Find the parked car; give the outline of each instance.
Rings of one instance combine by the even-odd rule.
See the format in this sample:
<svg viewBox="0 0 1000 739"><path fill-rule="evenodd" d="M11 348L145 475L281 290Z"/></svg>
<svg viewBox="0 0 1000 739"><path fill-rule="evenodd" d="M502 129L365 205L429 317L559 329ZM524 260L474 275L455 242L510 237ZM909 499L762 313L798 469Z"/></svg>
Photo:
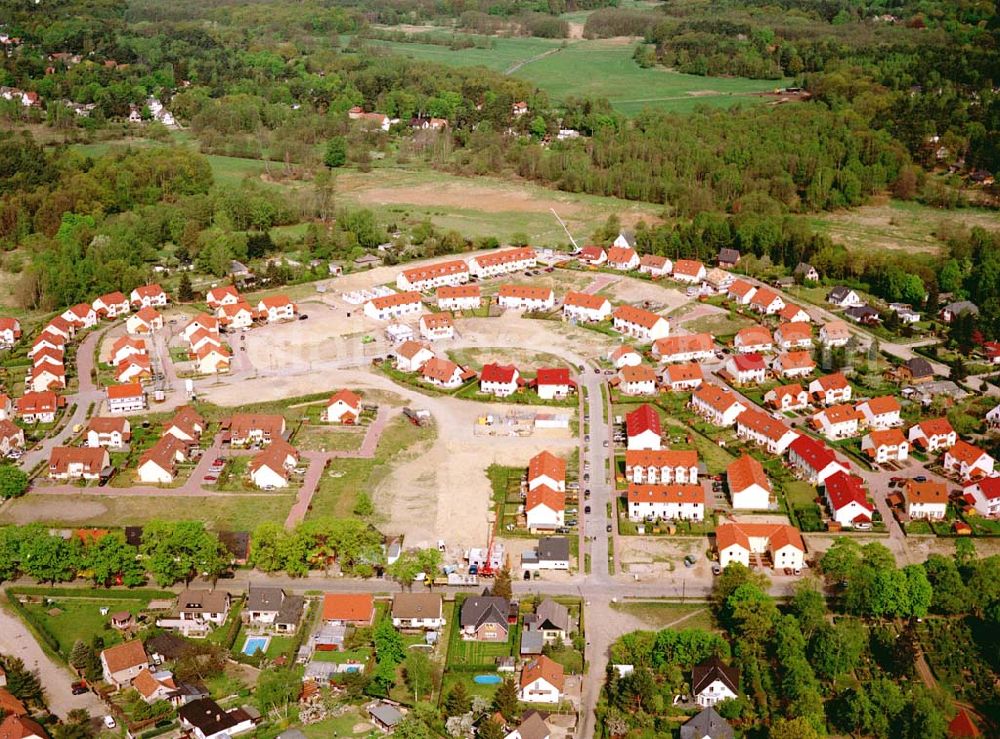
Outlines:
<svg viewBox="0 0 1000 739"><path fill-rule="evenodd" d="M917 476L913 478L915 482L922 483L926 482L927 480L926 476Z"/></svg>
<svg viewBox="0 0 1000 739"><path fill-rule="evenodd" d="M215 475L206 475L203 479L204 484L213 484L218 481L218 477Z"/></svg>
<svg viewBox="0 0 1000 739"><path fill-rule="evenodd" d="M717 563L716 563L712 565L712 572L714 576L717 576L721 574L722 570L721 566Z"/></svg>
<svg viewBox="0 0 1000 739"><path fill-rule="evenodd" d="M606 527L606 531L607 533L611 533L612 531L612 526L613 525L609 524Z"/></svg>
<svg viewBox="0 0 1000 739"><path fill-rule="evenodd" d="M591 512L591 507L590 505L586 505L584 509L585 514L590 514Z"/></svg>
<svg viewBox="0 0 1000 739"><path fill-rule="evenodd" d="M697 559L693 554L689 554L684 557L684 562L685 566L689 568L695 566Z"/></svg>
<svg viewBox="0 0 1000 739"><path fill-rule="evenodd" d="M300 314L298 318L300 321L308 319L308 314Z"/></svg>
<svg viewBox="0 0 1000 739"><path fill-rule="evenodd" d="M606 440L603 442L603 446L604 448L608 448L609 446L609 442L610 441Z"/></svg>
<svg viewBox="0 0 1000 739"><path fill-rule="evenodd" d="M71 691L73 695L80 695L86 693L88 689L86 682L82 680L72 683L71 687Z"/></svg>
<svg viewBox="0 0 1000 739"><path fill-rule="evenodd" d="M104 724L108 729L112 729L116 728L117 724L114 718L109 715L105 715L103 719Z"/></svg>

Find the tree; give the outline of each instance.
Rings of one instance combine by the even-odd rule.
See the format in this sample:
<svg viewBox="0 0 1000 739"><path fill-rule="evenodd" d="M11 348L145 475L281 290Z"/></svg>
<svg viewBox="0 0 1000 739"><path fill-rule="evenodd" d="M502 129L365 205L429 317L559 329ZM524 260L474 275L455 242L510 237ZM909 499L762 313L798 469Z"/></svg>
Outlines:
<svg viewBox="0 0 1000 739"><path fill-rule="evenodd" d="M415 554L409 550L401 553L397 560L391 564L386 569L386 573L391 577L396 580L404 587L411 588L413 583L422 570L421 566Z"/></svg>
<svg viewBox="0 0 1000 739"><path fill-rule="evenodd" d="M738 562L730 562L715 581L712 596L718 610L722 610L731 594L742 584L753 584L762 589L767 589L769 585L767 577L762 573L756 573Z"/></svg>
<svg viewBox="0 0 1000 739"><path fill-rule="evenodd" d="M216 577L229 566L229 558L218 537L205 530L202 522L186 521L178 522L152 521L144 527L141 550L147 568L162 587L181 581L188 582L195 576Z"/></svg>
<svg viewBox="0 0 1000 739"><path fill-rule="evenodd" d="M971 595L954 559L938 554L930 554L923 566L926 573L927 578L933 589L933 595L931 607L934 612L947 615L966 613L971 605Z"/></svg>
<svg viewBox="0 0 1000 739"><path fill-rule="evenodd" d="M86 569L90 570L95 584L109 586L116 577L121 577L121 584L130 587L141 585L145 579L145 571L138 559L138 549L126 542L123 533L113 533L104 536L89 545L84 552L84 564Z"/></svg>
<svg viewBox="0 0 1000 739"><path fill-rule="evenodd" d="M505 566L496 573L493 584L491 588L491 593L493 596L508 599L512 598L512 587L511 574L509 568Z"/></svg>
<svg viewBox="0 0 1000 739"><path fill-rule="evenodd" d="M398 724L393 731L393 736L397 739L430 739L434 736L430 730L424 722L412 716L407 716Z"/></svg>
<svg viewBox="0 0 1000 739"><path fill-rule="evenodd" d="M22 563L25 573L43 582L58 582L72 580L80 566L80 547L78 539L66 541L59 536L51 535L39 530L36 534L24 539L21 548Z"/></svg>
<svg viewBox="0 0 1000 739"><path fill-rule="evenodd" d="M343 166L347 160L347 139L343 136L337 136L330 139L327 143L324 155L324 164L329 168L337 168Z"/></svg>
<svg viewBox="0 0 1000 739"><path fill-rule="evenodd" d="M824 596L818 588L818 582L812 578L799 580L795 587L795 593L791 603L792 611L798 620L804 637L810 639L815 630L819 628L825 623L826 611L826 605Z"/></svg>
<svg viewBox="0 0 1000 739"><path fill-rule="evenodd" d="M866 646L866 636L864 630L853 621L844 621L835 625L824 623L816 632L810 641L808 652L810 663L818 674L825 680L833 680L842 675L851 672L857 664Z"/></svg>
<svg viewBox="0 0 1000 739"><path fill-rule="evenodd" d="M412 650L403 661L404 676L407 685L413 692L415 702L432 692L436 681L435 667L424 650Z"/></svg>
<svg viewBox="0 0 1000 739"><path fill-rule="evenodd" d="M20 497L26 493L29 485L29 478L26 472L15 466L14 465L0 465L0 498L5 499Z"/></svg>
<svg viewBox="0 0 1000 739"><path fill-rule="evenodd" d="M405 654L405 647L401 636L394 628L390 619L384 618L376 624L373 634L373 640L376 652L376 656L379 662L387 662L394 667L404 660Z"/></svg>
<svg viewBox="0 0 1000 739"><path fill-rule="evenodd" d="M274 711L280 713L284 712L288 706L296 703L301 687L301 670L287 669L269 669L260 673L255 693L255 699L258 707L263 714L267 715Z"/></svg>
<svg viewBox="0 0 1000 739"><path fill-rule="evenodd" d="M92 659L93 651L83 640L77 639L73 646L69 658L70 664L79 671L84 670Z"/></svg>
<svg viewBox="0 0 1000 739"><path fill-rule="evenodd" d="M975 544L973 540L969 538L960 538L955 539L955 552L954 556L955 562L959 568L965 569L973 565L977 558L977 553Z"/></svg>
<svg viewBox="0 0 1000 739"><path fill-rule="evenodd" d="M518 688L513 679L507 678L500 685L494 695L494 708L502 714L507 720L512 721L517 718L518 712Z"/></svg>
<svg viewBox="0 0 1000 739"><path fill-rule="evenodd" d="M820 733L812 726L806 718L800 716L790 719L778 718L771 727L768 735L769 739L821 739Z"/></svg>
<svg viewBox="0 0 1000 739"><path fill-rule="evenodd" d="M471 700L467 690L463 682L457 682L448 692L445 699L445 711L447 716L457 716L468 712L471 704Z"/></svg>
<svg viewBox="0 0 1000 739"><path fill-rule="evenodd" d="M6 674L7 683L6 690L22 701L28 703L41 704L43 700L43 688L36 673L28 670L20 658L7 658L3 664Z"/></svg>
<svg viewBox="0 0 1000 739"><path fill-rule="evenodd" d="M476 731L476 735L477 739L502 739L505 735L502 725L491 717L485 717L480 723Z"/></svg>
<svg viewBox="0 0 1000 739"><path fill-rule="evenodd" d="M861 547L855 540L844 537L837 538L829 549L824 553L820 561L821 567L825 575L831 579L841 581L846 580L850 574L856 571L860 564L862 555Z"/></svg>
<svg viewBox="0 0 1000 739"><path fill-rule="evenodd" d="M181 276L178 287L177 294L178 301L183 303L190 302L194 299L194 290L189 275L185 270Z"/></svg>
<svg viewBox="0 0 1000 739"><path fill-rule="evenodd" d="M360 491L356 500L353 512L356 516L366 517L371 516L374 512L374 506L370 495L365 491Z"/></svg>

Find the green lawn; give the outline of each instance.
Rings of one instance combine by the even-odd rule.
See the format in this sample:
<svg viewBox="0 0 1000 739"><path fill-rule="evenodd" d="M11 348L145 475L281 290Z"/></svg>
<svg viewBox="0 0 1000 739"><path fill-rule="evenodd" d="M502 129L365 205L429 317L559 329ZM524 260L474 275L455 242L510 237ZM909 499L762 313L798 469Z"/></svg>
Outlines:
<svg viewBox="0 0 1000 739"><path fill-rule="evenodd" d="M371 656L372 652L371 648L359 648L359 649L340 651L318 651L314 653L313 659L317 661L342 664L354 661L355 662L366 663Z"/></svg>
<svg viewBox="0 0 1000 739"><path fill-rule="evenodd" d="M612 604L612 609L641 620L652 629L661 629L674 624L676 629L697 628L715 631L718 627L713 618L710 606L706 604L682 604L666 602L630 602L626 601Z"/></svg>
<svg viewBox="0 0 1000 739"><path fill-rule="evenodd" d="M563 41L528 37L502 38L492 38L478 37L489 44L489 48L478 48L452 49L447 46L432 44L386 41L371 39L365 41L370 45L391 50L397 54L421 61L428 61L456 67L483 66L495 71L505 72L513 66L527 61L547 51L559 48Z"/></svg>
<svg viewBox="0 0 1000 739"><path fill-rule="evenodd" d="M96 595L91 597L49 599L47 604L30 604L25 607L55 638L59 644L59 650L64 656L68 656L76 640L82 640L89 644L95 635L101 635L106 646L121 642L121 634L110 627L110 613L126 610L136 615L149 604L148 598L124 599L103 599ZM103 617L100 612L101 607L110 608L109 615Z"/></svg>

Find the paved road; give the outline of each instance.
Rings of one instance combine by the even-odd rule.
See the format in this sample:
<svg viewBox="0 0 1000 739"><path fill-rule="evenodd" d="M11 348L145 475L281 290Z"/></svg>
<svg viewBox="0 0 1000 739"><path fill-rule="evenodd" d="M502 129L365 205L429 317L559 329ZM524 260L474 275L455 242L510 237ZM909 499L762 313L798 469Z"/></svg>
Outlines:
<svg viewBox="0 0 1000 739"><path fill-rule="evenodd" d="M77 696L72 695L71 684L74 678L69 671L46 655L21 620L4 609L0 607L0 652L8 656L19 657L30 670L36 671L44 689L46 703L50 711L59 717L65 717L71 710L80 708L88 710L92 716L100 716L107 712L101 701L92 692Z"/></svg>

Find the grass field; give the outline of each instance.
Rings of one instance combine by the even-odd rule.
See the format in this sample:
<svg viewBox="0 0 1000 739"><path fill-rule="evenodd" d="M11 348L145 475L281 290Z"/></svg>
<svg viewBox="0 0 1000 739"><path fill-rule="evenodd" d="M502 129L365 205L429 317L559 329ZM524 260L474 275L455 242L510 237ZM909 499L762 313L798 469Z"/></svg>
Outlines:
<svg viewBox="0 0 1000 739"><path fill-rule="evenodd" d="M663 602L623 602L611 604L613 609L643 621L651 629L661 629L674 624L676 629L696 628L715 631L717 627L708 604L683 604Z"/></svg>
<svg viewBox="0 0 1000 739"><path fill-rule="evenodd" d="M492 38L490 48L470 48L453 50L446 46L431 44L385 41L370 39L365 42L372 46L388 49L397 54L419 61L428 61L457 67L482 66L498 72L505 72L512 67L553 49L558 49L564 41L527 37Z"/></svg>
<svg viewBox="0 0 1000 739"><path fill-rule="evenodd" d="M111 608L110 612L128 611L136 615L149 604L148 598L122 599L103 599L99 595L91 598L58 598L51 601L46 605L38 604L26 605L27 610L58 640L60 654L68 655L77 639L89 644L94 635L100 635L107 647L121 641L121 634L110 627L110 616L101 616L100 608L105 607ZM53 613L56 608L59 612Z"/></svg>

